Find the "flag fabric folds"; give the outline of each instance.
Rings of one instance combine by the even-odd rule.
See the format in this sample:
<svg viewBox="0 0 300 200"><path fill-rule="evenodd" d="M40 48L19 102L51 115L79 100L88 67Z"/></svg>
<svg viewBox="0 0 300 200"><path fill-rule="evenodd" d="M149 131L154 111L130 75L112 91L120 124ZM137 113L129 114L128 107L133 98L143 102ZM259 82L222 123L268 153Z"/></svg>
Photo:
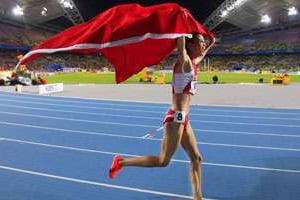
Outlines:
<svg viewBox="0 0 300 200"><path fill-rule="evenodd" d="M120 83L147 66L156 64L171 54L176 47L176 38L183 36L190 37L192 32L196 32L213 39L213 34L206 29L203 25L196 21L188 10L174 3L167 3L152 6L144 7L138 4L128 4L116 6L103 12L86 22L69 28L55 35L34 48L26 54L19 62L17 66L31 61L44 53L53 53L62 51L66 52L82 54L95 54L101 52L114 66L116 73L116 82Z"/></svg>

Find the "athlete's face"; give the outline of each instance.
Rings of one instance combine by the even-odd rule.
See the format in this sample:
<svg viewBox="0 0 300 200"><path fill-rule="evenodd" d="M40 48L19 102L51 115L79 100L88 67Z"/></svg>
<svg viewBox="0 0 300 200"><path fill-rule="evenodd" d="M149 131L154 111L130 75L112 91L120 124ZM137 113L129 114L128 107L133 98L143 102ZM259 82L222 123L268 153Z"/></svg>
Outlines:
<svg viewBox="0 0 300 200"><path fill-rule="evenodd" d="M199 34L198 34L195 39L197 42L199 50L200 48L201 53L203 53L204 52L206 48L206 44L203 36Z"/></svg>
<svg viewBox="0 0 300 200"><path fill-rule="evenodd" d="M203 36L201 35L199 35L198 39L200 40L198 41L200 46L200 48L203 52L205 50L207 46Z"/></svg>
<svg viewBox="0 0 300 200"><path fill-rule="evenodd" d="M197 54L202 55L206 48L206 44L203 36L199 34L198 34L194 36L193 41L194 42L190 43L190 47L191 51L192 51Z"/></svg>

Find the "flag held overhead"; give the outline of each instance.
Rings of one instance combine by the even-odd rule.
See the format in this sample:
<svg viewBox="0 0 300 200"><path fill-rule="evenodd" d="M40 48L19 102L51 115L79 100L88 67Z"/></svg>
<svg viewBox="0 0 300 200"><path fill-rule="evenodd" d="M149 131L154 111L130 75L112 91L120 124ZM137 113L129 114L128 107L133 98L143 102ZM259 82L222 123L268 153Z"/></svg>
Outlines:
<svg viewBox="0 0 300 200"><path fill-rule="evenodd" d="M45 53L66 52L82 54L95 54L101 52L114 66L116 73L116 83L124 81L144 68L144 67L158 63L172 53L176 46L176 38L183 36L190 37L192 32L197 32L205 36L213 38L213 34L206 29L200 23L196 21L188 10L174 3L166 3L147 7L143 7L138 4L128 4L116 6L103 12L86 22L69 28L50 38L34 48L26 54L19 62L16 68L20 65L31 61Z"/></svg>

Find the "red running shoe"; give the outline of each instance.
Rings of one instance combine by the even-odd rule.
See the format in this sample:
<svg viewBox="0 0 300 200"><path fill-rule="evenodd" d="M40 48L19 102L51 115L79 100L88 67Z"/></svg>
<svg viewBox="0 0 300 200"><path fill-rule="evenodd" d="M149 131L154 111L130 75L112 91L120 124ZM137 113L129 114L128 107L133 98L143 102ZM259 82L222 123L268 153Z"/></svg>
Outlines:
<svg viewBox="0 0 300 200"><path fill-rule="evenodd" d="M109 171L109 176L112 180L113 179L115 178L117 173L123 168L120 164L119 166L119 161L123 160L123 157L119 155L115 155L115 156L112 163L111 167Z"/></svg>

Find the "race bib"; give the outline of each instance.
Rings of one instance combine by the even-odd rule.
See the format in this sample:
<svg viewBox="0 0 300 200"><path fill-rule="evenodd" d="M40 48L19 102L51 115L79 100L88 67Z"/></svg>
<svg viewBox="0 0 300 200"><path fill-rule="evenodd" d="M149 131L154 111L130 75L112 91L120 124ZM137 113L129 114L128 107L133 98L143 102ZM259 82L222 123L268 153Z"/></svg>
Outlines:
<svg viewBox="0 0 300 200"><path fill-rule="evenodd" d="M185 122L186 114L184 111L176 111L174 115L174 122L180 123L184 123Z"/></svg>
<svg viewBox="0 0 300 200"><path fill-rule="evenodd" d="M191 89L194 93L196 91L197 81L198 80L194 80L192 81L191 82Z"/></svg>

